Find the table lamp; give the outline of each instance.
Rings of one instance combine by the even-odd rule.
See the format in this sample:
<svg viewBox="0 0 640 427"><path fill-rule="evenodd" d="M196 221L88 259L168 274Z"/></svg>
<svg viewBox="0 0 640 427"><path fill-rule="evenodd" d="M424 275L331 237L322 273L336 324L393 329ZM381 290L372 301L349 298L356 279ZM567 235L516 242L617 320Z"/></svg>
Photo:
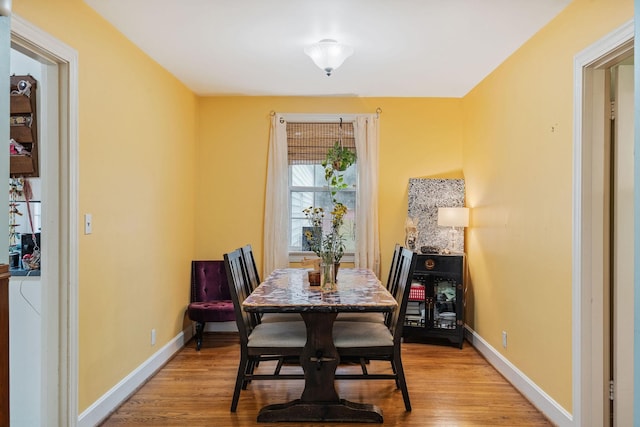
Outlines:
<svg viewBox="0 0 640 427"><path fill-rule="evenodd" d="M438 226L451 227L449 231L449 242L447 247L445 248L444 253L448 253L455 252L455 239L458 233L458 227L468 227L469 221L469 208L461 207L438 207Z"/></svg>

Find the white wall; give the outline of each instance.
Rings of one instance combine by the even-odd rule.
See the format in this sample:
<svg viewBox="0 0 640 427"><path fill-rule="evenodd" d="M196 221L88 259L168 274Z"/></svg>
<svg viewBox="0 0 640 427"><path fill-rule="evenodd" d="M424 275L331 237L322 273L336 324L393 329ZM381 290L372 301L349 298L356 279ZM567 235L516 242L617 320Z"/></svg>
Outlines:
<svg viewBox="0 0 640 427"><path fill-rule="evenodd" d="M12 277L9 282L10 354L10 414L12 426L40 426L41 388L41 360L42 356L41 345L41 294L39 278L29 277Z"/></svg>

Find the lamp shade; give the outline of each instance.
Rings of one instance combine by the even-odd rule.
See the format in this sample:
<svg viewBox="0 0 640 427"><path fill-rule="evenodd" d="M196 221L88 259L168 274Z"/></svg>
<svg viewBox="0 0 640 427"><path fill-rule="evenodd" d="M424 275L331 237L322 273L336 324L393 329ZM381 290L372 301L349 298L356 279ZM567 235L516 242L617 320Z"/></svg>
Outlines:
<svg viewBox="0 0 640 427"><path fill-rule="evenodd" d="M319 41L319 42L305 48L304 51L313 61L318 67L325 71L328 76L345 61L345 59L353 54L353 48L339 43L335 40L329 39L324 39Z"/></svg>
<svg viewBox="0 0 640 427"><path fill-rule="evenodd" d="M444 208L440 207L442 208L438 208L438 226L461 227L468 227L469 221L469 208L459 207L452 207Z"/></svg>

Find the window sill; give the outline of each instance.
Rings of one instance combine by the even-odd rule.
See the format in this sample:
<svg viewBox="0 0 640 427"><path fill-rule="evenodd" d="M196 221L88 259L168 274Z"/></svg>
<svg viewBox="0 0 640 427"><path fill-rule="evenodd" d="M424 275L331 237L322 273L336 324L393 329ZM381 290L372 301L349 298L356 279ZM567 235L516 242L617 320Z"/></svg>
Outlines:
<svg viewBox="0 0 640 427"><path fill-rule="evenodd" d="M289 263L300 263L306 258L308 259L317 258L317 257L313 252L293 251L289 253ZM345 253L342 258L340 262L350 263L354 262L355 258L353 253Z"/></svg>

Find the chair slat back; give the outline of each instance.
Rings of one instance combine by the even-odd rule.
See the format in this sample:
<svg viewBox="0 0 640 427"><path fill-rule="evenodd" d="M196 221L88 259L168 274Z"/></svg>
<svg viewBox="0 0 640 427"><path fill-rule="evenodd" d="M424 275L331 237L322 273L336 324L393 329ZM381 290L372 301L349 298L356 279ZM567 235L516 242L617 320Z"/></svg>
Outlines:
<svg viewBox="0 0 640 427"><path fill-rule="evenodd" d="M396 277L398 273L399 260L402 248L400 244L396 243L393 251L391 264L387 281L386 285L387 289L391 294L395 296L397 286L397 282ZM393 313L389 312L385 314L385 324L389 325L391 314Z"/></svg>
<svg viewBox="0 0 640 427"><path fill-rule="evenodd" d="M260 279L255 260L251 244L248 244L241 248L240 249L242 254L244 270L247 280L247 296L260 284ZM253 318L252 322L255 325L261 322L261 317L259 313L250 313Z"/></svg>
<svg viewBox="0 0 640 427"><path fill-rule="evenodd" d="M388 327L394 338L394 343L399 343L402 336L402 331L406 312L413 273L416 265L417 259L413 251L405 248L401 248L398 258L398 266L394 284L395 288L394 296L399 306L392 313L389 319Z"/></svg>
<svg viewBox="0 0 640 427"><path fill-rule="evenodd" d="M236 320L241 342L245 345L248 341L248 337L255 326L254 319L251 313L247 312L242 309L242 304L248 295L248 281L244 269L244 261L242 256L242 252L239 248L234 251L223 255L227 274L231 297L233 303Z"/></svg>
<svg viewBox="0 0 640 427"><path fill-rule="evenodd" d="M386 285L389 292L393 294L395 290L391 288L395 283L395 277L397 273L398 262L400 253L402 249L402 247L400 244L396 243L393 251L389 274Z"/></svg>
<svg viewBox="0 0 640 427"><path fill-rule="evenodd" d="M251 245L248 244L241 248L247 275L251 290L252 291L261 283L260 279Z"/></svg>

